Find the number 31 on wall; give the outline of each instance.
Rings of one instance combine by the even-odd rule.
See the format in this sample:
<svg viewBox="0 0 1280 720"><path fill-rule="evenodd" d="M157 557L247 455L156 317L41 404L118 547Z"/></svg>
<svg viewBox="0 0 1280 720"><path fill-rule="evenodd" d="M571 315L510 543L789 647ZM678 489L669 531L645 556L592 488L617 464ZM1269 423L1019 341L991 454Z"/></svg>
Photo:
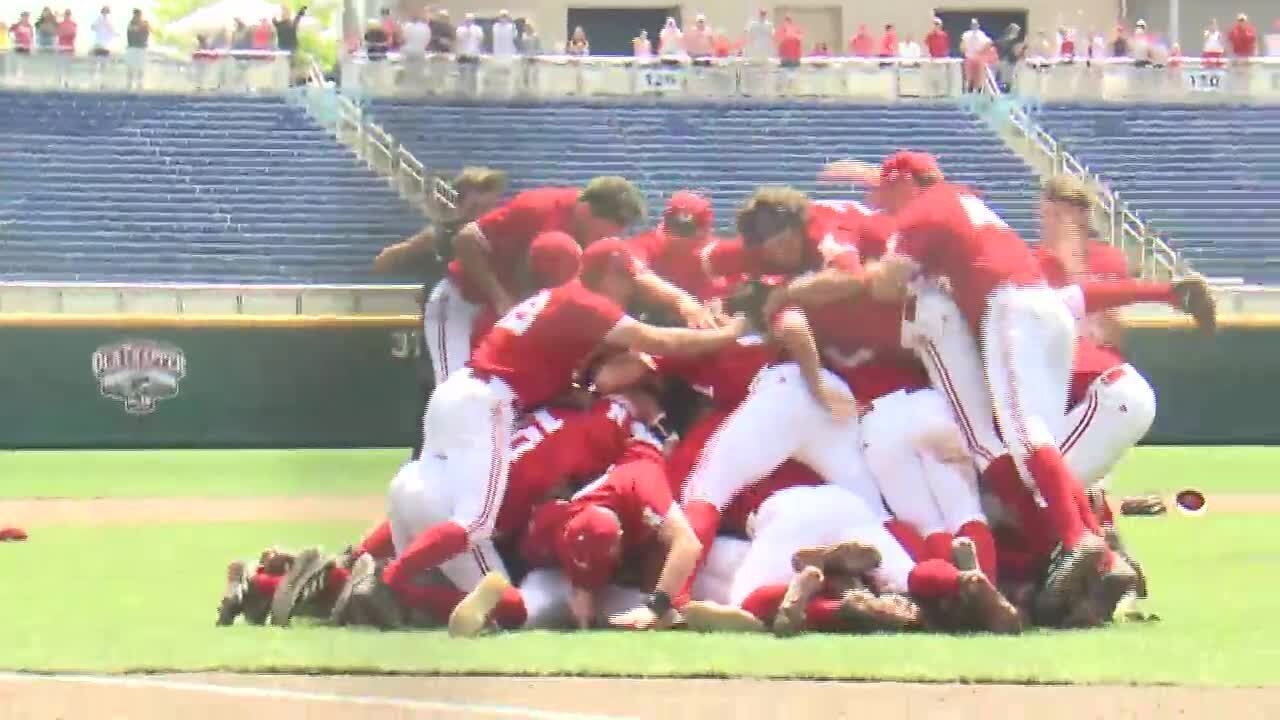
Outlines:
<svg viewBox="0 0 1280 720"><path fill-rule="evenodd" d="M1198 92L1216 92L1222 89L1225 72L1220 70L1190 70L1185 73L1187 84L1190 90Z"/></svg>

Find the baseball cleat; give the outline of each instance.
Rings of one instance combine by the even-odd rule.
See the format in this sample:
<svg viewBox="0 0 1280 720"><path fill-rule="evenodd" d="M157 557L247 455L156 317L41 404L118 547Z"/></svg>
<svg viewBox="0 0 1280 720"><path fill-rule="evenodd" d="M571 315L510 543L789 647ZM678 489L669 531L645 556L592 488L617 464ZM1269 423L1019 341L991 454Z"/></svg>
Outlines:
<svg viewBox="0 0 1280 720"><path fill-rule="evenodd" d="M799 572L807 567L814 567L822 569L825 563L828 551L828 546L808 546L795 551L792 556L792 564L794 572Z"/></svg>
<svg viewBox="0 0 1280 720"><path fill-rule="evenodd" d="M1054 618L1061 618L1076 600L1088 592L1090 578L1098 577L1100 564L1108 550L1105 541L1091 532L1086 532L1074 548L1067 550L1060 544L1053 553L1044 585L1037 599L1036 612L1044 624L1057 624Z"/></svg>
<svg viewBox="0 0 1280 720"><path fill-rule="evenodd" d="M1002 595L982 572L974 570L960 572L960 594L976 613L982 624L984 630L1000 634L1019 634L1022 630L1022 619L1018 609Z"/></svg>
<svg viewBox="0 0 1280 720"><path fill-rule="evenodd" d="M683 615L688 629L699 632L763 633L767 631L766 625L754 615L738 607L707 601L693 601L684 606Z"/></svg>
<svg viewBox="0 0 1280 720"><path fill-rule="evenodd" d="M364 555L355 561L351 568L351 572L347 582L338 596L330 613L330 623L337 625L346 625L349 619L348 612L357 584L364 584L376 573L376 563L370 555Z"/></svg>
<svg viewBox="0 0 1280 720"><path fill-rule="evenodd" d="M808 566L795 574L789 584L773 621L773 631L776 636L785 637L801 633L805 628L807 607L812 598L823 588L824 578L822 571L818 567Z"/></svg>
<svg viewBox="0 0 1280 720"><path fill-rule="evenodd" d="M320 549L314 547L305 549L297 555L288 572L277 588L271 603L271 623L276 626L288 626L295 609L300 604L316 594L323 586L330 560L326 558Z"/></svg>
<svg viewBox="0 0 1280 720"><path fill-rule="evenodd" d="M975 543L968 537L955 537L952 542L951 554L954 566L961 571L974 571L979 569Z"/></svg>
<svg viewBox="0 0 1280 720"><path fill-rule="evenodd" d="M1136 595L1139 583L1139 575L1122 553L1114 552L1112 565L1111 569L1104 573L1101 578L1096 595L1098 599L1099 613L1104 619L1109 620L1113 619L1123 599L1127 596Z"/></svg>
<svg viewBox="0 0 1280 720"><path fill-rule="evenodd" d="M853 626L868 632L881 631L898 631L922 628L921 609L915 602L904 596L890 593L878 596L866 590L855 590L845 593L840 610L842 617Z"/></svg>
<svg viewBox="0 0 1280 720"><path fill-rule="evenodd" d="M858 541L847 541L832 545L806 547L796 551L792 557L793 568L797 573L809 566L820 568L825 574L840 574L852 576L858 576L879 566L881 559L880 553L874 546Z"/></svg>
<svg viewBox="0 0 1280 720"><path fill-rule="evenodd" d="M503 593L511 586L507 578L500 573L490 571L477 586L461 600L450 615L448 623L448 632L451 637L476 637L488 626L491 614L498 604Z"/></svg>
<svg viewBox="0 0 1280 720"><path fill-rule="evenodd" d="M242 612L245 596L248 589L248 581L245 572L245 563L240 561L233 561L227 567L227 583L219 607L218 613L217 626L229 626L233 624L236 617Z"/></svg>

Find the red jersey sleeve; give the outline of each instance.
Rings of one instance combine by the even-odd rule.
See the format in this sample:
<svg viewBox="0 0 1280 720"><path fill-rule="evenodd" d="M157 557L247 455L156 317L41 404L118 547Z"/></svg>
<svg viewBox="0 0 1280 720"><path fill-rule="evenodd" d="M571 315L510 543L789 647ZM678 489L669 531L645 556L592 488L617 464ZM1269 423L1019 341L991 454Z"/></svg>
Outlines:
<svg viewBox="0 0 1280 720"><path fill-rule="evenodd" d="M876 213L864 217L858 238L857 244L861 257L864 261L870 259L878 258L886 253L890 239L896 229L896 225L891 216L883 213Z"/></svg>
<svg viewBox="0 0 1280 720"><path fill-rule="evenodd" d="M819 268L832 267L850 272L857 272L861 267L861 258L856 244L858 235L857 220L827 206L815 206L810 209L811 213L807 230L807 236L812 254L819 262Z"/></svg>
<svg viewBox="0 0 1280 720"><path fill-rule="evenodd" d="M604 296L579 287L576 291L569 294L561 317L563 326L568 331L584 337L597 337L603 339L611 330L628 317L620 306Z"/></svg>
<svg viewBox="0 0 1280 720"><path fill-rule="evenodd" d="M907 208L897 217L896 230L887 243L889 251L910 258L919 264L927 271L937 268L941 263L941 254L945 241L943 224L939 221L940 216L933 204L917 201Z"/></svg>
<svg viewBox="0 0 1280 720"><path fill-rule="evenodd" d="M523 251L537 232L541 230L546 223L547 216L552 210L537 192L527 191L518 194L508 202L481 216L477 221L477 225L487 241L491 253L496 254Z"/></svg>
<svg viewBox="0 0 1280 720"><path fill-rule="evenodd" d="M627 241L627 245L636 264L647 267L651 267L655 260L664 254L666 242L664 236L657 229L631 237Z"/></svg>
<svg viewBox="0 0 1280 720"><path fill-rule="evenodd" d="M715 278L723 277L728 278L733 278L751 271L751 266L746 249L740 239L719 239L706 244L701 253L701 260L704 272L708 277Z"/></svg>
<svg viewBox="0 0 1280 720"><path fill-rule="evenodd" d="M1111 245L1099 242L1090 242L1087 260L1088 270L1095 280L1121 280L1129 277L1128 259L1123 251Z"/></svg>

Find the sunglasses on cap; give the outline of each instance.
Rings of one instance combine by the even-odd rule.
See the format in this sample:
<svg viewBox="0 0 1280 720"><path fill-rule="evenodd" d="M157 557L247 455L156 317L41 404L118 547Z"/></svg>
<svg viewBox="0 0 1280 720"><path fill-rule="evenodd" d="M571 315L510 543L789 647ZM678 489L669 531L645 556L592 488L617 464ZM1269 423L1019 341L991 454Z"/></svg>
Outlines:
<svg viewBox="0 0 1280 720"><path fill-rule="evenodd" d="M761 245L770 238L787 229L795 223L797 216L793 211L781 208L771 207L757 207L740 225L739 230L745 245Z"/></svg>
<svg viewBox="0 0 1280 720"><path fill-rule="evenodd" d="M699 227L697 220L692 214L684 213L671 213L664 216L663 223L664 227L670 234L681 237L691 237L697 234Z"/></svg>

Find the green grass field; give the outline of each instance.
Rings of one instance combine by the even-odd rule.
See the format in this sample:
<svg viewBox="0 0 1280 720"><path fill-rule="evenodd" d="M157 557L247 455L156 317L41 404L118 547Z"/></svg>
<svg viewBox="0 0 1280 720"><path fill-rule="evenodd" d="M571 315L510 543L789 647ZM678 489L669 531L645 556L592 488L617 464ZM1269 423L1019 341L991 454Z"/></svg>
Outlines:
<svg viewBox="0 0 1280 720"><path fill-rule="evenodd" d="M1153 599L1148 608L1163 616L1158 624L1125 624L1089 632L1035 632L1021 637L875 636L808 636L784 641L766 637L718 637L679 633L517 633L467 641L453 641L436 632L381 633L301 625L293 628L212 627L223 569L228 559L253 555L266 544L342 546L356 538L368 523L226 523L39 527L27 543L0 544L0 617L5 618L0 660L2 670L96 671L229 669L370 672L643 675L721 675L939 680L1280 685L1280 632L1273 623L1275 578L1280 566L1280 534L1272 530L1277 518L1265 513L1212 513L1203 516L1124 520L1123 532L1152 577ZM212 497L379 494L405 452L379 451L38 453L0 453L0 498L45 497ZM1167 492L1193 486L1208 493L1269 493L1280 451L1267 449L1145 448L1133 454L1114 479L1118 493ZM22 524L22 518L6 518L0 502L0 524Z"/></svg>

